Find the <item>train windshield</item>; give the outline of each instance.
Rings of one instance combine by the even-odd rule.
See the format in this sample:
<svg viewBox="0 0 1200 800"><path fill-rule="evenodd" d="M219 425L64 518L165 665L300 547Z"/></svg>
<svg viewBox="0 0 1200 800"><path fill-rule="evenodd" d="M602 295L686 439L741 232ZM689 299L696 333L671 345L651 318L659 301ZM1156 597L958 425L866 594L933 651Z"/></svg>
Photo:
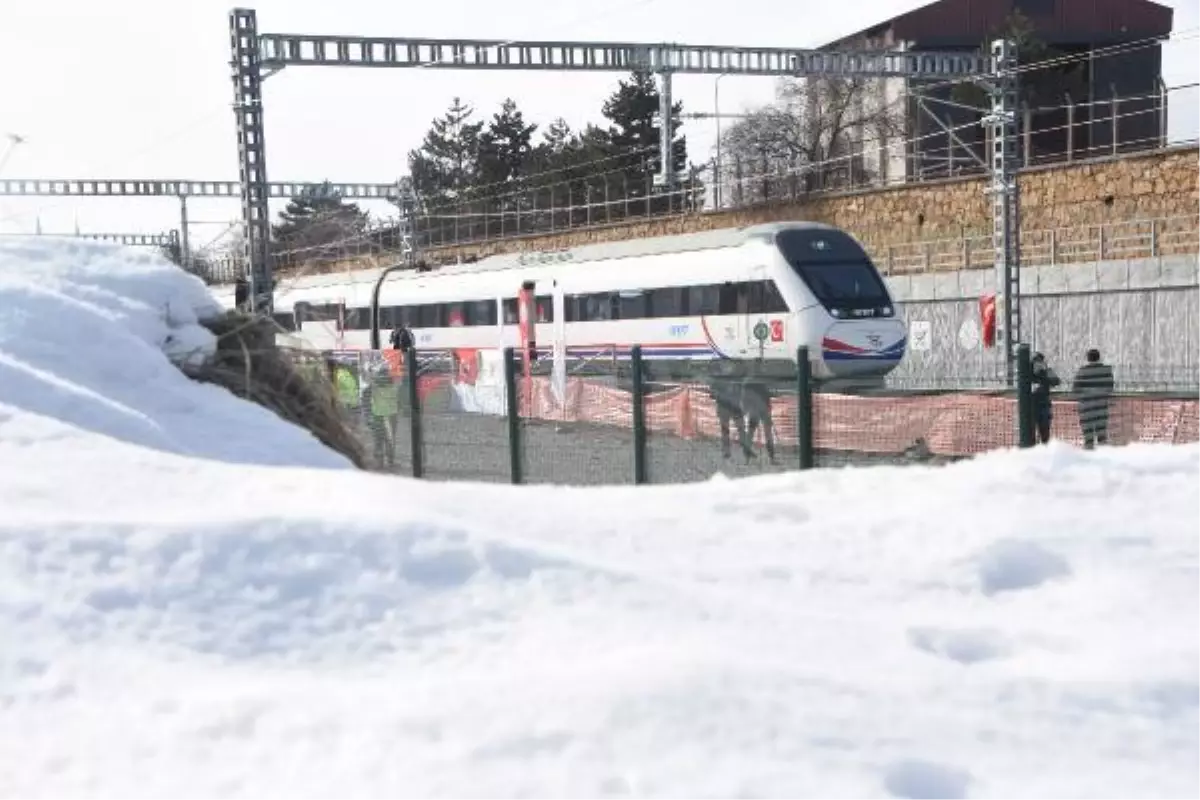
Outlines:
<svg viewBox="0 0 1200 800"><path fill-rule="evenodd" d="M832 312L840 312L852 316L892 315L891 303L882 279L864 250L849 236L843 232L826 229L794 229L780 232L777 236L777 244L784 257L822 305Z"/></svg>

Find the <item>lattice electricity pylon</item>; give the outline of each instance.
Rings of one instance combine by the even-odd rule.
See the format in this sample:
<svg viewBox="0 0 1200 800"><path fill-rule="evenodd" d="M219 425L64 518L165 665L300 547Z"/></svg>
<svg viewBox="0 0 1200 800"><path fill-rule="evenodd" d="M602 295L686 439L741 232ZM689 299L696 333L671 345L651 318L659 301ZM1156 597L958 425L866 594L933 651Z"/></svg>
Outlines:
<svg viewBox="0 0 1200 800"><path fill-rule="evenodd" d="M997 310L997 338L1001 340L1006 379L1009 385L1015 385L1017 348L1021 337L1020 288L1020 218L1019 214L1017 102L1017 52L1014 42L996 39L992 44L994 75L987 87L991 96L991 112L982 120L989 128L992 152L990 157L991 179L988 189L992 200L994 265L998 297Z"/></svg>
<svg viewBox="0 0 1200 800"><path fill-rule="evenodd" d="M671 75L678 73L718 75L724 73L778 77L867 77L918 80L992 79L997 73L994 56L959 52L819 51L790 48L758 48L650 43L628 43L517 41L258 33L255 10L240 8L232 11L234 81L240 95L256 112L248 117L240 108L237 117L239 144L252 138L261 150L263 133L261 84L264 77L290 66L329 66L379 68L429 68L433 69L626 72L639 68L658 75L663 83L660 92L669 99ZM665 189L672 191L677 178L671 167L672 123L668 105L659 122L661 129L660 151ZM263 262L250 266L253 273L271 275L266 253L255 253ZM265 181L265 166L261 174L243 171L243 181ZM242 195L256 198L263 189L245 186ZM1007 109L1008 95L1001 95L998 106ZM252 224L249 208L245 209L247 228Z"/></svg>
<svg viewBox="0 0 1200 800"><path fill-rule="evenodd" d="M398 212L397 232L400 240L400 247L402 259L407 264L412 265L416 259L416 248L414 239L416 227L417 198L411 177L403 177L397 181L395 188L395 194L391 201L397 206Z"/></svg>

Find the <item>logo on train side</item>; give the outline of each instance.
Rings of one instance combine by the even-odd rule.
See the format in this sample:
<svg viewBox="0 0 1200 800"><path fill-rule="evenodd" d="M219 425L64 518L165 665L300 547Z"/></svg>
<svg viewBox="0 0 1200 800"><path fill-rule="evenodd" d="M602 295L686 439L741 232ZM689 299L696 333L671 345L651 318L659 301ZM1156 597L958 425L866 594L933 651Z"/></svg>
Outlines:
<svg viewBox="0 0 1200 800"><path fill-rule="evenodd" d="M563 249L564 250L530 252L522 253L519 257L518 262L522 265L551 263L558 262L564 262L572 260L573 255L569 250Z"/></svg>
<svg viewBox="0 0 1200 800"><path fill-rule="evenodd" d="M669 335L673 337L682 337L688 333L690 326L687 324L677 324L669 326Z"/></svg>
<svg viewBox="0 0 1200 800"><path fill-rule="evenodd" d="M882 336L878 334L867 334L865 338L870 346L875 349L881 349L883 342Z"/></svg>

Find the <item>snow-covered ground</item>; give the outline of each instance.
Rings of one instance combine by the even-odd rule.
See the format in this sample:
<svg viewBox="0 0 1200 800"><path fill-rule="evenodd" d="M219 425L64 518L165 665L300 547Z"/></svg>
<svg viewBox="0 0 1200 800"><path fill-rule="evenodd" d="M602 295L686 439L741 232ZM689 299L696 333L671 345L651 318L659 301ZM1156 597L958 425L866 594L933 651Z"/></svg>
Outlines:
<svg viewBox="0 0 1200 800"><path fill-rule="evenodd" d="M677 487L559 489L441 484L354 473L303 433L210 387L194 386L176 374L159 346L169 335L189 348L210 346L194 316L209 307L202 287L160 263L97 245L0 247L0 796L244 797L615 796L992 797L1187 797L1200 793L1198 561L1200 447L1139 446L1086 454L1056 445L1025 453L997 453L954 467L833 470Z"/></svg>

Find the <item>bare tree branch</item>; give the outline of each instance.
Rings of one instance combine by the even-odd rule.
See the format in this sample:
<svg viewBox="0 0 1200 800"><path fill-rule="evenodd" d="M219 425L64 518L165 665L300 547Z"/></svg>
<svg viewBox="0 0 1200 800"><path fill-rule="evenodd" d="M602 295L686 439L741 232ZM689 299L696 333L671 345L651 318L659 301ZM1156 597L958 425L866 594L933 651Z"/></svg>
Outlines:
<svg viewBox="0 0 1200 800"><path fill-rule="evenodd" d="M777 88L775 102L756 110L729 128L722 137L722 147L729 157L723 159L723 182L734 184L734 196L742 202L758 202L869 183L879 177L880 142L902 138L905 128L905 104L887 103L883 85L874 79L837 77L783 80Z"/></svg>

